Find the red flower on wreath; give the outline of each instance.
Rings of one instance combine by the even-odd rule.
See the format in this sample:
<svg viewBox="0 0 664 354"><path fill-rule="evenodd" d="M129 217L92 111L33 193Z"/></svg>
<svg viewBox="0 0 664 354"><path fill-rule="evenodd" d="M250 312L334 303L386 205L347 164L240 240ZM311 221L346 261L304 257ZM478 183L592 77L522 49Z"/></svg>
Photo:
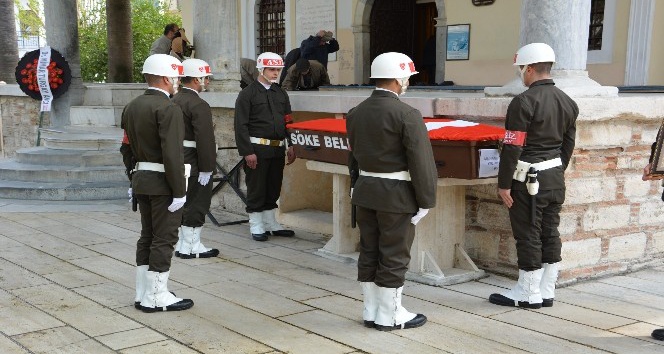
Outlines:
<svg viewBox="0 0 664 354"><path fill-rule="evenodd" d="M28 62L20 72L21 78L20 76L21 83L25 84L29 90L36 92L40 91L37 79L37 75L38 59L34 59L32 62ZM63 75L64 72L62 68L58 67L56 61L50 61L48 67L48 81L51 89L57 89L64 82Z"/></svg>

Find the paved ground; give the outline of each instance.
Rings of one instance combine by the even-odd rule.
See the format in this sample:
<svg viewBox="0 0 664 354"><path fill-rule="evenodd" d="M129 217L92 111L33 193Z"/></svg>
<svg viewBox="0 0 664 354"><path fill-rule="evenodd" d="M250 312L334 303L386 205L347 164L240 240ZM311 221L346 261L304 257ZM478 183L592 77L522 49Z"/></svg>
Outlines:
<svg viewBox="0 0 664 354"><path fill-rule="evenodd" d="M130 212L126 203L50 203L0 201L0 353L378 353L645 353L664 353L664 342L652 340L649 335L654 328L664 327L664 266L567 287L558 291L554 308L527 310L498 307L487 302L488 295L513 284L511 280L494 276L478 281L440 288L408 282L405 287L404 304L408 309L426 314L430 321L422 328L385 333L363 327L361 323L361 294L353 266L325 259L312 254L327 238L322 235L299 232L296 238L273 238L266 243L253 242L246 234L247 225L219 227L207 225L203 233L204 244L221 249L221 257L204 260L173 260L169 288L180 296L193 299L196 305L189 311L147 314L133 308L134 250L140 227L138 214Z"/></svg>

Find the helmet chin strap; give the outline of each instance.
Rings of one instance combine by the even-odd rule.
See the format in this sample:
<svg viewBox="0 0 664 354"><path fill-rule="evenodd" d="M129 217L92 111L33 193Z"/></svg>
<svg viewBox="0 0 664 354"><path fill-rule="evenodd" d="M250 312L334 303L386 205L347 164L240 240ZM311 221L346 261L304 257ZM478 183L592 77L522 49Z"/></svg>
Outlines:
<svg viewBox="0 0 664 354"><path fill-rule="evenodd" d="M405 93L409 85L409 77L405 77L407 78L402 78L396 79L399 84L401 87L400 91L400 95L406 94Z"/></svg>
<svg viewBox="0 0 664 354"><path fill-rule="evenodd" d="M519 69L519 72L521 81L525 86L525 80L524 76L528 66L526 65L524 65L523 68Z"/></svg>

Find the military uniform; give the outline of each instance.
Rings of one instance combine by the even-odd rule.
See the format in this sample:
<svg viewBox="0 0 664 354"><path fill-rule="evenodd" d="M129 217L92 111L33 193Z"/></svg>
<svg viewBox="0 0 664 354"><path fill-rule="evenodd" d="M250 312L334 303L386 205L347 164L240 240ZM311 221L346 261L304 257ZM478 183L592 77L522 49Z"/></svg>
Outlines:
<svg viewBox="0 0 664 354"><path fill-rule="evenodd" d="M179 107L170 101L166 93L153 89L148 89L144 94L134 99L126 106L122 114L122 127L126 132L130 145L130 150L123 148L123 157L130 153L136 161L163 164L165 172L142 170L135 171L131 177L132 188L138 200L141 216L141 235L137 243L136 262L138 266L149 265L149 271L158 272L167 272L170 268L174 245L177 241L182 214L182 209L172 212L167 210L173 199L185 197L185 183L183 150L184 128L182 113Z"/></svg>
<svg viewBox="0 0 664 354"><path fill-rule="evenodd" d="M347 116L347 132L351 149L349 160L353 189L352 204L357 206L357 222L360 229L360 255L358 261L358 281L363 282L373 282L380 287L398 288L403 286L410 258L410 250L414 237L415 228L410 219L420 208L429 209L435 206L437 173L427 130L419 111L401 102L394 93L384 90L376 89L369 98L350 111ZM383 173L409 171L411 181L367 176L362 175L361 171Z"/></svg>
<svg viewBox="0 0 664 354"><path fill-rule="evenodd" d="M184 163L191 165L191 172L188 184L187 196L182 223L183 226L200 227L205 223L205 216L209 210L212 194L212 183L203 186L198 183L199 172L214 172L216 165L216 147L210 105L200 97L196 91L184 87L174 96L173 100L182 110L184 118L184 141L195 143L195 147L189 146L184 146Z"/></svg>
<svg viewBox="0 0 664 354"><path fill-rule="evenodd" d="M268 90L257 79L239 93L235 105L235 133L236 143L240 156L246 156L256 154L258 161L256 169L250 169L245 164L244 171L246 175L247 195L247 205L246 209L247 213L261 212L277 208L277 201L280 194L285 163L286 140L286 116L292 114L288 94L278 85L272 84ZM266 143L271 143L273 146L250 142L253 138L270 139ZM279 141L284 142L279 146Z"/></svg>
<svg viewBox="0 0 664 354"><path fill-rule="evenodd" d="M508 132L526 132L524 145L507 144L503 146L500 157L498 184L499 189L510 189L514 203L509 210L509 214L516 245L519 269L530 271L540 269L543 263L553 264L561 261L561 243L558 230L560 220L559 213L565 198L565 185L564 172L570 161L575 143L576 121L579 111L577 104L562 91L554 86L553 79L544 79L531 84L529 89L514 98L508 108L505 125ZM537 172L539 191L534 198L528 193L526 183L512 179L518 160L530 163L539 163L552 160L560 157L562 165ZM531 220L532 204L535 200L535 220Z"/></svg>
<svg viewBox="0 0 664 354"><path fill-rule="evenodd" d="M299 71L295 65L291 66L288 70L286 77L282 84L283 88L288 91L314 89L320 86L330 85L330 80L327 71L323 65L314 60L309 60L310 66L308 75L300 75Z"/></svg>

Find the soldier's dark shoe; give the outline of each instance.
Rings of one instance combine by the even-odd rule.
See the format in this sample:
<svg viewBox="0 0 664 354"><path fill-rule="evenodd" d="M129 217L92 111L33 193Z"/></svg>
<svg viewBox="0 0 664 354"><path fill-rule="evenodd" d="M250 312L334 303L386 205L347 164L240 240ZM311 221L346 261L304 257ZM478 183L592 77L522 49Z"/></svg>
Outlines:
<svg viewBox="0 0 664 354"><path fill-rule="evenodd" d="M218 256L219 254L220 253L218 249L212 249L206 252L195 254L189 254L179 253L179 257L183 259L202 258L209 258Z"/></svg>
<svg viewBox="0 0 664 354"><path fill-rule="evenodd" d="M135 301L135 309L141 310L142 308L141 304L140 306L140 301ZM174 296L176 296L174 292L171 291L170 293Z"/></svg>
<svg viewBox="0 0 664 354"><path fill-rule="evenodd" d="M554 299L552 298L550 299L543 299L542 307L553 307L553 305Z"/></svg>
<svg viewBox="0 0 664 354"><path fill-rule="evenodd" d="M415 318L401 325L389 326L383 326L378 324L374 324L376 329L382 331L389 331L401 329L407 329L419 327L423 325L427 322L427 317L422 314L417 314Z"/></svg>
<svg viewBox="0 0 664 354"><path fill-rule="evenodd" d="M294 231L290 230L279 230L275 231L268 231L265 233L269 235L270 233L275 236L287 237L291 237L295 235Z"/></svg>
<svg viewBox="0 0 664 354"><path fill-rule="evenodd" d="M664 342L664 328L660 329L657 329L653 331L651 335L654 339L659 340L663 340Z"/></svg>
<svg viewBox="0 0 664 354"><path fill-rule="evenodd" d="M268 235L270 235L266 232L267 233L259 234L251 234L253 239L253 240L258 241L267 241L268 239Z"/></svg>
<svg viewBox="0 0 664 354"><path fill-rule="evenodd" d="M376 326L375 322L374 321L370 321L364 320L364 322L363 322L365 327L370 328L375 328Z"/></svg>
<svg viewBox="0 0 664 354"><path fill-rule="evenodd" d="M518 301L518 306L514 300L500 294L494 294L496 293L490 295L489 299L490 303L502 306L519 307L534 309L538 309L542 307L542 303L533 303Z"/></svg>
<svg viewBox="0 0 664 354"><path fill-rule="evenodd" d="M183 299L183 300L165 307L149 307L141 306L141 309L143 312L150 313L162 311L177 311L186 310L194 306L194 302L190 299Z"/></svg>

